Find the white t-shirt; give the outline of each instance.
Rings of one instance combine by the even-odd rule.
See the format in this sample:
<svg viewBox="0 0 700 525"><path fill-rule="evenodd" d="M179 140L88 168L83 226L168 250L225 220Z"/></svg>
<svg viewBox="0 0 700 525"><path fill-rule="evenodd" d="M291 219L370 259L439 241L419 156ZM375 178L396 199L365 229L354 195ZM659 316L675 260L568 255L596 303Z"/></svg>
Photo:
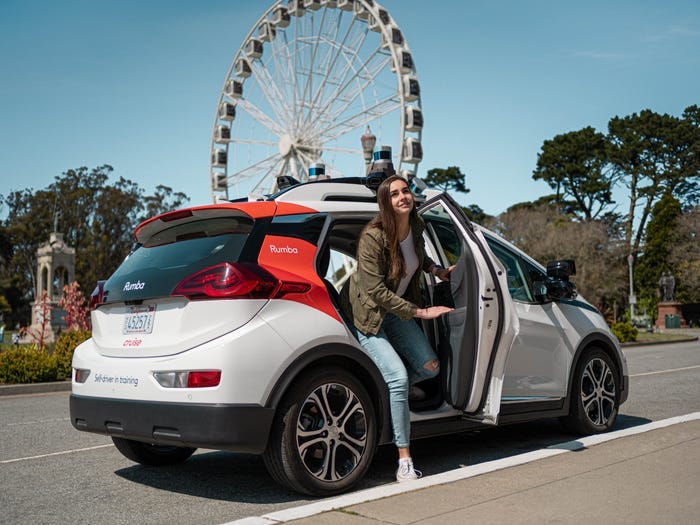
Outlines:
<svg viewBox="0 0 700 525"><path fill-rule="evenodd" d="M401 280L397 291L397 295L402 296L406 291L413 275L419 267L419 261L415 249L415 245L413 239L412 231L409 229L408 235L400 244L401 251L405 262L406 274Z"/></svg>

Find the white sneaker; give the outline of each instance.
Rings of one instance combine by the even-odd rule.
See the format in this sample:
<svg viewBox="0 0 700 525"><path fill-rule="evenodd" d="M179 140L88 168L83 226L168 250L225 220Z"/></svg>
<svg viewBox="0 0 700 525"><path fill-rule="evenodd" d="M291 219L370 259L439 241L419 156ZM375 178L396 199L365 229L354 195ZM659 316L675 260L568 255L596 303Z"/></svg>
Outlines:
<svg viewBox="0 0 700 525"><path fill-rule="evenodd" d="M411 458L399 460L399 466L396 475L396 479L399 483L418 479L418 478L422 477L422 472L415 470L412 462Z"/></svg>

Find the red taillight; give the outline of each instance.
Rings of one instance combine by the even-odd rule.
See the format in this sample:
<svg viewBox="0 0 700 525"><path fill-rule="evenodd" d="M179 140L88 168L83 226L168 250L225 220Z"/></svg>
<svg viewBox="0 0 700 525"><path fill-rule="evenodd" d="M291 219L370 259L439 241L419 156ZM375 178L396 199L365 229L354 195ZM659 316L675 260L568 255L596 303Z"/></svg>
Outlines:
<svg viewBox="0 0 700 525"><path fill-rule="evenodd" d="M176 286L171 295L183 295L189 297L195 297L202 296L218 298L267 298L271 296L278 286L278 282L274 277L255 265L242 263L221 263L198 272L186 278Z"/></svg>
<svg viewBox="0 0 700 525"><path fill-rule="evenodd" d="M104 286L105 282L104 280L100 280L91 294L88 305L90 311L96 308L104 302Z"/></svg>
<svg viewBox="0 0 700 525"><path fill-rule="evenodd" d="M307 283L287 282L281 282L268 272L256 264L248 263L221 263L198 272L184 279L174 289L170 295L177 296L185 296L191 298L205 297L220 298L237 298L266 299L279 297L287 293L302 293L307 291L311 288Z"/></svg>
<svg viewBox="0 0 700 525"><path fill-rule="evenodd" d="M197 388L214 387L219 385L221 377L221 370L214 370L212 371L190 371L188 375L187 384L187 388Z"/></svg>
<svg viewBox="0 0 700 525"><path fill-rule="evenodd" d="M159 385L165 388L200 388L215 387L220 384L221 374L221 370L190 371L154 371L153 375Z"/></svg>

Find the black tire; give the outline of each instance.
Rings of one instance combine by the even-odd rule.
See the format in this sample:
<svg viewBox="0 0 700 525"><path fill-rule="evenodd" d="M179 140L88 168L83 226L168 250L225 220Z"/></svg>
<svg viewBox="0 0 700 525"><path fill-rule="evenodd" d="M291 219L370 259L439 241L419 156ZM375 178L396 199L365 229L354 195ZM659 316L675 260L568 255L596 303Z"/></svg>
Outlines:
<svg viewBox="0 0 700 525"><path fill-rule="evenodd" d="M127 458L138 463L151 466L162 466L173 465L181 463L188 459L196 450L196 448L183 447L159 445L154 445L146 443L122 438L112 437L115 447Z"/></svg>
<svg viewBox="0 0 700 525"><path fill-rule="evenodd" d="M609 431L614 425L618 412L620 391L618 367L605 351L599 348L590 348L581 358L576 369L571 394L569 415L559 419L565 428L573 433L587 435Z"/></svg>
<svg viewBox="0 0 700 525"><path fill-rule="evenodd" d="M377 446L377 424L374 405L362 383L348 371L340 368L320 368L311 370L298 378L286 394L278 408L263 459L268 471L278 483L300 493L316 496L328 496L347 491L363 477L369 466Z"/></svg>

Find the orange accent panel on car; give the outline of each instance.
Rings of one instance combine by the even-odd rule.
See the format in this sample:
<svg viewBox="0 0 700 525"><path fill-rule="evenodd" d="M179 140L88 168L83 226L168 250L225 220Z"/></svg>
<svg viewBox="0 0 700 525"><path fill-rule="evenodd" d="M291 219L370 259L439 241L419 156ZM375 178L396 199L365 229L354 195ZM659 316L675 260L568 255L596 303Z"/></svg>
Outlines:
<svg viewBox="0 0 700 525"><path fill-rule="evenodd" d="M304 293L287 293L282 299L294 301L310 306L327 314L338 321L342 322L329 298L326 288L321 278L316 272L314 265L314 259L317 247L313 244L303 240L291 237L267 235L263 241L258 260L258 264L282 281L308 283L311 287L309 291Z"/></svg>

